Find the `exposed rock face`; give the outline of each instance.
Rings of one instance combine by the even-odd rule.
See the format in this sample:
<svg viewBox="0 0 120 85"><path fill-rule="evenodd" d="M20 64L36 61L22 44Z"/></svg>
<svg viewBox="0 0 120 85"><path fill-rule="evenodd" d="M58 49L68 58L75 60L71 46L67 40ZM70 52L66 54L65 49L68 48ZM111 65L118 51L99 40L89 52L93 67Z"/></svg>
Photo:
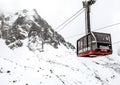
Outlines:
<svg viewBox="0 0 120 85"><path fill-rule="evenodd" d="M55 48L58 48L58 45L64 44L62 45L66 46L69 50L69 48L71 49L75 49L75 47L71 44L70 43L65 41L63 37L52 29L52 28L45 20L41 18L35 9L31 12L30 12L26 10L24 10L17 12L13 15L9 15L7 16L3 14L0 15L0 38L4 39L6 44L7 45L12 49L14 49L18 47L21 47L24 43L23 44L22 40L28 39L28 48L33 51L36 50L43 50L44 48L44 44L49 44Z"/></svg>

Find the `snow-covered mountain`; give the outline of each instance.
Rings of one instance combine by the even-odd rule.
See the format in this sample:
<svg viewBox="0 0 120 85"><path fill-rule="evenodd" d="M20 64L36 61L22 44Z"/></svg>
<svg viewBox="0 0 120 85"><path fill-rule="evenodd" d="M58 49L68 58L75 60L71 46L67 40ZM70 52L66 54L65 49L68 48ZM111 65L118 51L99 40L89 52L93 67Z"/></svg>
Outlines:
<svg viewBox="0 0 120 85"><path fill-rule="evenodd" d="M120 81L120 58L116 55L112 55L94 58L83 58L77 57L74 48L74 46L64 40L64 38L52 29L52 27L43 19L39 16L36 10L30 12L26 10L22 10L22 11L17 12L13 15L9 15L1 14L0 18L1 22L0 27L1 27L0 34L1 35L0 42L0 48L1 46L0 53L0 84L3 85L119 85Z"/></svg>
<svg viewBox="0 0 120 85"><path fill-rule="evenodd" d="M0 19L1 22L0 27L0 34L1 38L5 40L6 45L12 49L14 49L18 47L21 47L23 44L22 40L26 39L30 40L28 42L28 48L31 50L35 50L37 46L38 48L36 49L40 50L42 49L43 51L44 44L48 44L54 46L52 47L57 48L59 47L57 46L62 44L68 48L70 48L74 49L74 46L68 42L66 42L62 36L52 29L52 27L43 19L42 19L35 9L31 11L25 10L26 9L22 10L11 15L9 15L1 14ZM34 43L35 49L33 46ZM32 43L32 47L31 45Z"/></svg>

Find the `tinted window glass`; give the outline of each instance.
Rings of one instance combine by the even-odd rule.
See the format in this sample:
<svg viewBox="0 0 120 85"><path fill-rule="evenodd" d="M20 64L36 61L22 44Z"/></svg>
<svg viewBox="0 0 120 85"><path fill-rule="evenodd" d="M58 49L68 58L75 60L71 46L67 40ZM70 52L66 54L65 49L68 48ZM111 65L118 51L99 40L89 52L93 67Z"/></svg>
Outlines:
<svg viewBox="0 0 120 85"><path fill-rule="evenodd" d="M98 42L105 42L110 43L111 42L110 38L110 34L98 33L94 33L96 38Z"/></svg>

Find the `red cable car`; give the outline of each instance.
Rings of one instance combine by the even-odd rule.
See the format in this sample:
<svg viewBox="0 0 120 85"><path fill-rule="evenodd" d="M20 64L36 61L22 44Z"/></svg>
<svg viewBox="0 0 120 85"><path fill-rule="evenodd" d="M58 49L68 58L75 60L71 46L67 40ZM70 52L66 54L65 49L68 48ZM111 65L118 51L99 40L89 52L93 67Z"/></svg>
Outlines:
<svg viewBox="0 0 120 85"><path fill-rule="evenodd" d="M112 50L111 35L106 33L90 32L92 33L90 33L87 35L83 37L78 40L77 41L77 56L86 57L91 57L102 56L112 54Z"/></svg>
<svg viewBox="0 0 120 85"><path fill-rule="evenodd" d="M85 17L86 31L86 35L84 36L78 40L77 41L77 56L80 57L91 57L102 56L112 54L112 46L111 39L111 35L107 33L91 32L90 27L90 13L89 15L90 11L90 6L95 3L96 0L89 0L84 2L83 1L83 6L85 9Z"/></svg>

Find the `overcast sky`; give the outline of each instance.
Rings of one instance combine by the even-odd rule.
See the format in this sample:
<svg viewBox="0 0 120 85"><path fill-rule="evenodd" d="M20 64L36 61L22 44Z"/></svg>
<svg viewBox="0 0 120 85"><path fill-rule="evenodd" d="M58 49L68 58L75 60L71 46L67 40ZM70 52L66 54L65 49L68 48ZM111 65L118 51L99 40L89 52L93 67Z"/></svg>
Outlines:
<svg viewBox="0 0 120 85"><path fill-rule="evenodd" d="M26 9L30 10L35 8L39 12L40 16L46 20L53 28L54 29L62 23L80 9L82 8L82 1L85 1L83 0L0 0L0 8L1 12L3 11L8 12L18 10ZM116 23L119 23L120 21L120 0L96 0L96 2L91 8L91 29L94 30L98 28L99 28ZM62 30L59 33L63 35L66 39L75 45L76 40L81 37L81 35L70 38L68 37L70 36L83 33L85 32L84 19L84 13L83 13L72 22L68 25ZM117 32L119 36L120 30L120 25L119 25L106 29L102 30L98 30L102 32L107 32L112 34L113 40L116 41L116 40L115 36Z"/></svg>

